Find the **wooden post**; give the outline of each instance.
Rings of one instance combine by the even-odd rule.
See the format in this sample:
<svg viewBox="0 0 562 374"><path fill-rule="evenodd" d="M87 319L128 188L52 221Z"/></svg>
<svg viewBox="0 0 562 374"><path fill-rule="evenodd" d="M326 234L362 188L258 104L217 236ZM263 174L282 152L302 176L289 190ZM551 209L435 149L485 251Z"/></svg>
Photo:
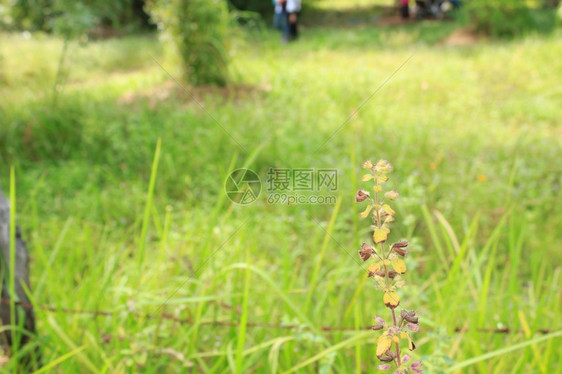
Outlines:
<svg viewBox="0 0 562 374"><path fill-rule="evenodd" d="M25 243L22 238L20 228L16 226L15 267L16 316L16 320L19 326L22 316L24 317L23 326L29 333L35 334L35 319L32 306L29 299L25 293L23 285L30 289L29 276L29 261L28 252ZM1 274L3 275L0 308L0 318L2 325L11 325L10 312L10 297L7 282L9 269L10 243L9 227L10 207L9 201L0 188L0 258ZM12 335L10 331L7 331L4 338L0 336L0 345L3 345L6 340L12 346ZM26 344L30 339L30 335L21 333L20 346Z"/></svg>

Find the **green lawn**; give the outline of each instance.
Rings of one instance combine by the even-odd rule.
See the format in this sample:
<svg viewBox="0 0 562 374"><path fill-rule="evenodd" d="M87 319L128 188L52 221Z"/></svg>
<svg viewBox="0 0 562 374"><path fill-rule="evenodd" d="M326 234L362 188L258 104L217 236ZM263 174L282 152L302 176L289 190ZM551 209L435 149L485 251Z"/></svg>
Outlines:
<svg viewBox="0 0 562 374"><path fill-rule="evenodd" d="M349 373L376 372L375 342L379 334L362 329L387 311L365 272L350 258L371 235L353 199L360 182L363 160L384 158L393 163L392 186L401 193L391 240L407 239L413 244L401 303L420 312L422 329L413 358L424 357L427 372L438 373L457 367L456 373L562 373L561 334L527 345L518 345L544 336L539 330L562 331L561 251L560 246L562 161L562 46L560 30L549 36L531 36L506 42L486 41L470 46L446 46L439 42L455 29L454 23L430 23L388 28L305 28L298 43L282 46L274 32L247 35L234 44L231 89L195 89L193 94L204 110L166 75L153 58L175 76L175 60L154 36L134 37L80 44L71 42L56 99L52 93L63 41L42 35L0 34L0 183L8 191L10 165L16 168L18 218L31 250L32 286L44 363L58 367L51 372L311 373ZM224 181L231 170L247 166L265 178L269 168L330 168L340 172L336 205L271 205L264 190L258 201L248 206L232 205L224 193ZM110 316L48 311L40 307L109 312ZM479 329L507 329L509 334L490 333ZM153 169L158 138L162 145ZM151 175L156 178L153 193L149 193ZM350 328L324 331L323 326Z"/></svg>

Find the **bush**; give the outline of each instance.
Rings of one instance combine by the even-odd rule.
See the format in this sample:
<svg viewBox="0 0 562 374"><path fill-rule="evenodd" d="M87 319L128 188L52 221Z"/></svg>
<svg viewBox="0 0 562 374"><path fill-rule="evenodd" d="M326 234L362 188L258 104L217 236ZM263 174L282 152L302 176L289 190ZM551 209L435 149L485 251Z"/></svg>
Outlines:
<svg viewBox="0 0 562 374"><path fill-rule="evenodd" d="M494 37L510 37L519 36L529 32L535 31L544 33L552 31L555 25L555 13L552 8L538 7L533 7L519 0L472 0L467 2L463 10L463 14L468 20L475 32L485 34Z"/></svg>
<svg viewBox="0 0 562 374"><path fill-rule="evenodd" d="M273 5L271 1L263 0L230 0L230 2L236 9L255 12L267 17L268 15L270 18L273 13Z"/></svg>
<svg viewBox="0 0 562 374"><path fill-rule="evenodd" d="M172 41L182 61L182 68L183 80L194 85L202 85L206 84L225 85L227 81L228 71L228 54L225 47L229 25L229 19L226 0L157 0L149 6L152 16L158 24L158 28L163 31Z"/></svg>
<svg viewBox="0 0 562 374"><path fill-rule="evenodd" d="M116 29L124 28L130 31L148 27L148 16L143 10L144 0L117 0L113 1L97 0L14 0L12 4L3 5L7 0L0 0L0 25L6 28L33 30L38 30L58 33L62 21L67 29L70 24L76 30L75 24L85 32L101 26ZM66 28L63 34L68 35Z"/></svg>

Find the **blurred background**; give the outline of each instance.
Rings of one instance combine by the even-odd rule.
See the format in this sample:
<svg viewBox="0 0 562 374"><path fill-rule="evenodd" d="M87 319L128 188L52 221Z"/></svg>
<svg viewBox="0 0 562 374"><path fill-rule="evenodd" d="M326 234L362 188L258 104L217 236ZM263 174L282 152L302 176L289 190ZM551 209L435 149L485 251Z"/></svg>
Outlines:
<svg viewBox="0 0 562 374"><path fill-rule="evenodd" d="M16 213L30 255L30 300L35 313L37 333L25 346L4 346L0 363L4 372L107 373L363 373L376 371L374 316L388 313L355 252L371 237L368 221L361 220L353 196L363 187L361 164L367 159L386 159L395 167L388 185L400 193L390 240L411 242L401 304L419 313L421 329L416 335L417 350L410 353L430 373L562 373L561 323L562 127L562 10L557 0L465 0L461 1L305 0L281 19L270 0L79 0L0 0L0 186L6 195L15 191ZM299 193L293 184L283 194L322 197L322 202L290 202L268 187L272 170L336 170L338 188ZM254 171L262 182L259 196L245 204L229 201L227 177L240 167ZM42 362L24 358L38 348Z"/></svg>

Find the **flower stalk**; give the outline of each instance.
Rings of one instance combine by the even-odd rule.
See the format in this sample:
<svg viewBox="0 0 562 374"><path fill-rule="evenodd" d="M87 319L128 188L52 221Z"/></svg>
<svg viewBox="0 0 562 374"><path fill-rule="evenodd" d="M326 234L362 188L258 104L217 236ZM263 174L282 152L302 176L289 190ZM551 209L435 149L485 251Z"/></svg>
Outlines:
<svg viewBox="0 0 562 374"><path fill-rule="evenodd" d="M368 268L368 276L374 279L375 287L383 292L383 304L391 310L392 324L387 324L383 318L376 316L373 330L382 332L377 341L376 356L382 363L377 366L379 370L390 370L394 367L394 374L422 374L422 361L417 361L409 364L410 356L402 353L400 346L401 341L407 341L409 350L413 351L415 346L409 333L419 331L419 321L415 311L409 311L402 309L397 318L396 309L400 304L400 298L397 290L405 286L405 282L401 277L406 271L406 265L402 258L407 255L408 241L400 241L390 245L386 243L390 230L389 226L393 222L396 213L388 203L397 199L399 195L396 191L390 190L383 193L383 184L389 180L388 174L393 170L392 165L385 160L380 160L374 164L370 161L366 161L362 166L369 171L362 177L364 182L373 181L373 194L360 188L355 197L355 201L359 203L367 201L368 205L360 215L363 218L371 217L374 224L372 225L374 246L363 243L359 252L360 260L372 262Z"/></svg>

